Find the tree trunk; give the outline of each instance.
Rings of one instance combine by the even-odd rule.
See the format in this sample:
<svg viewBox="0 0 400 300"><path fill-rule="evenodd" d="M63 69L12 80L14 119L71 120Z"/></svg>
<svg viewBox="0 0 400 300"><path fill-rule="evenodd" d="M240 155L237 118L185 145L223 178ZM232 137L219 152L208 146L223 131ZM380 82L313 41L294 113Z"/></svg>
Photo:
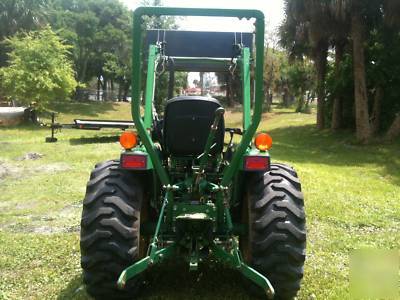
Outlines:
<svg viewBox="0 0 400 300"><path fill-rule="evenodd" d="M108 80L104 75L103 77L103 83L102 87L103 91L103 101L108 101Z"/></svg>
<svg viewBox="0 0 400 300"><path fill-rule="evenodd" d="M324 116L325 110L325 82L327 63L327 58L328 48L327 43L321 42L321 44L316 51L315 59L315 63L317 74L317 129L324 129L325 125L325 120Z"/></svg>
<svg viewBox="0 0 400 300"><path fill-rule="evenodd" d="M302 89L299 94L298 101L297 105L296 112L300 113L304 111L304 103L305 105L304 97L304 93Z"/></svg>
<svg viewBox="0 0 400 300"><path fill-rule="evenodd" d="M204 72L200 72L200 84L201 92L201 96L204 96Z"/></svg>
<svg viewBox="0 0 400 300"><path fill-rule="evenodd" d="M309 113L309 109L310 97L310 93L307 93L306 96L305 104L304 105L304 111L305 113Z"/></svg>
<svg viewBox="0 0 400 300"><path fill-rule="evenodd" d="M263 110L268 112L270 108L269 98L270 96L269 85L267 80L264 80L263 84L264 86L264 93L265 105L263 105Z"/></svg>
<svg viewBox="0 0 400 300"><path fill-rule="evenodd" d="M355 107L356 133L357 140L363 143L368 143L371 137L371 129L369 121L368 100L366 82L365 62L364 43L364 26L361 14L358 10L354 10L352 18L352 25L351 34L353 41L353 56L354 78Z"/></svg>
<svg viewBox="0 0 400 300"><path fill-rule="evenodd" d="M331 129L335 131L336 130L340 129L342 126L342 97L344 96L336 91L336 93L333 104L332 116L331 125ZM335 76L336 80L340 80L340 69L343 59L344 52L345 42L341 41L338 41L335 46Z"/></svg>
<svg viewBox="0 0 400 300"><path fill-rule="evenodd" d="M114 83L114 82L111 78L110 83L110 99L111 101L115 101L114 92L115 92Z"/></svg>
<svg viewBox="0 0 400 300"><path fill-rule="evenodd" d="M289 107L290 103L289 105L290 99L289 99L290 97L289 92L287 87L285 86L283 90L283 94L282 98L283 98L282 100L284 108L285 107Z"/></svg>
<svg viewBox="0 0 400 300"><path fill-rule="evenodd" d="M272 109L273 90L273 86L272 85L273 80L274 64L272 59L271 62L271 68L269 76L266 81L266 85L267 97L267 110L269 113Z"/></svg>
<svg viewBox="0 0 400 300"><path fill-rule="evenodd" d="M130 84L128 81L126 84L125 82L123 96L123 101L127 101L128 94L129 92Z"/></svg>
<svg viewBox="0 0 400 300"><path fill-rule="evenodd" d="M386 135L386 138L389 140L394 140L395 138L400 136L400 113L398 113L396 117L388 131Z"/></svg>
<svg viewBox="0 0 400 300"><path fill-rule="evenodd" d="M97 101L100 101L100 93L101 83L100 76L98 76L97 79Z"/></svg>
<svg viewBox="0 0 400 300"><path fill-rule="evenodd" d="M378 86L375 91L374 98L373 108L371 116L371 133L374 135L378 133L380 128L380 121L381 109L382 101L384 94L382 87Z"/></svg>
<svg viewBox="0 0 400 300"><path fill-rule="evenodd" d="M272 91L268 93L267 103L268 103L267 111L270 112L272 111L273 94L273 92Z"/></svg>
<svg viewBox="0 0 400 300"><path fill-rule="evenodd" d="M118 102L122 101L122 88L123 82L121 81L119 81L118 86L118 93L117 100Z"/></svg>
<svg viewBox="0 0 400 300"><path fill-rule="evenodd" d="M81 73L79 77L79 81L81 82L85 82L86 75L87 71L88 61L89 61L89 57L88 56L84 58L83 63L82 70L81 68Z"/></svg>

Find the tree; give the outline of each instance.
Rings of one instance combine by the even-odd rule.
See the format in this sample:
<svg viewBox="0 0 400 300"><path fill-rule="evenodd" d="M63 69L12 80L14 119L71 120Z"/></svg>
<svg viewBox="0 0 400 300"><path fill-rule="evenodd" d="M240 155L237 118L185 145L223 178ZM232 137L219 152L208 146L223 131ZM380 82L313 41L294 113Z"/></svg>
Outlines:
<svg viewBox="0 0 400 300"><path fill-rule="evenodd" d="M311 56L314 61L317 75L317 128L322 130L325 126L325 102L326 98L325 83L327 68L327 59L329 44L329 39L331 26L331 22L327 7L326 2L322 1L306 0L306 9L309 13L309 32L311 52Z"/></svg>
<svg viewBox="0 0 400 300"><path fill-rule="evenodd" d="M363 12L362 2L358 0L354 0L353 3L351 21L351 35L353 43L353 56L354 78L355 107L356 121L356 135L358 140L365 143L370 140L372 133L369 121L368 101L366 80L365 57L364 47L366 30L363 18Z"/></svg>
<svg viewBox="0 0 400 300"><path fill-rule="evenodd" d="M108 97L110 88L112 93L118 83L118 99L125 99L130 86L131 74L131 24L132 26L131 14L127 8L117 0L77 0L73 1L57 0L53 0L52 6L53 10L50 21L53 27L57 29L61 36L72 45L72 55L78 80L85 83L90 83L95 76L97 78L98 92L98 98L100 98L100 89L103 89L103 99Z"/></svg>
<svg viewBox="0 0 400 300"><path fill-rule="evenodd" d="M281 53L273 48L270 48L268 43L265 50L264 69L264 80L265 104L265 110L269 112L272 108L272 101L274 92L277 91L276 84L280 75L280 71L281 63L280 57Z"/></svg>
<svg viewBox="0 0 400 300"><path fill-rule="evenodd" d="M398 100L400 96L400 62L400 35L399 31L400 27L400 2L397 0L384 0L384 18L385 24L392 30L388 30L385 27L384 33L388 34L391 45L390 52L394 54L389 57L389 59L391 62L390 66L392 71L391 78L392 86L396 86L398 89L390 88L391 94L394 94L394 98L397 99L396 103L392 105L390 110L394 115L393 121L389 127L386 136L389 140L393 140L400 136L400 104ZM388 59L387 55L383 56ZM395 63L392 63L394 59Z"/></svg>
<svg viewBox="0 0 400 300"><path fill-rule="evenodd" d="M310 61L305 60L303 61L296 61L287 66L286 73L287 78L290 89L297 100L296 112L308 112L309 108L309 101L310 95L315 88L312 84L315 82L315 78ZM305 96L308 91L308 98L305 102Z"/></svg>
<svg viewBox="0 0 400 300"><path fill-rule="evenodd" d="M377 125L372 126L369 105L367 78L367 59L365 53L365 45L368 40L371 30L381 22L382 16L382 1L378 0L369 1L355 0L349 1L347 0L335 1L336 7L342 16L342 23L350 22L350 36L352 43L354 87L355 114L356 134L357 140L363 143L368 143L371 139ZM377 120L379 112L377 111L380 106L378 101L381 97L381 88L377 87L376 99L372 116ZM332 125L336 128L336 123Z"/></svg>
<svg viewBox="0 0 400 300"><path fill-rule="evenodd" d="M399 68L400 62L400 2L396 0L326 0L322 1L308 0L288 1L285 7L286 17L280 29L281 45L288 51L289 59L301 59L306 56L314 60L317 73L319 108L317 115L317 124L326 124L331 120L331 129L348 128L355 129L357 140L363 143L371 142L373 136L389 129L390 136L399 129L398 122L400 107L398 100L400 96L400 72ZM327 61L327 55L334 54L334 60ZM328 117L321 123L321 115Z"/></svg>
<svg viewBox="0 0 400 300"><path fill-rule="evenodd" d="M400 1L396 0L384 0L383 2L385 23L392 27L400 27Z"/></svg>
<svg viewBox="0 0 400 300"><path fill-rule="evenodd" d="M322 129L325 127L325 104L326 98L325 87L325 83L327 67L327 58L329 46L329 42L332 20L329 8L329 1L302 0L294 1L285 0L285 11L286 17L281 27L281 42L285 48L292 52L292 55L307 55L313 59L315 66L317 77L317 100L318 104L317 111L317 128Z"/></svg>
<svg viewBox="0 0 400 300"><path fill-rule="evenodd" d="M335 54L334 69L334 78L336 82L340 82L342 79L342 75L343 63L349 42L350 24L350 19L347 12L346 2L342 1L330 1L330 13L332 17L331 39ZM336 88L333 97L331 124L331 129L335 131L343 127L343 103L345 95L340 89Z"/></svg>
<svg viewBox="0 0 400 300"><path fill-rule="evenodd" d="M0 69L1 83L7 97L11 99L16 100L22 104L28 105L32 102L36 102L39 109L44 109L52 101L67 99L77 86L72 65L68 58L70 47L63 44L60 38L48 26L41 30L18 35L6 40L12 50L9 54L9 66Z"/></svg>
<svg viewBox="0 0 400 300"><path fill-rule="evenodd" d="M29 31L37 28L40 26L45 24L46 20L46 15L48 4L48 0L37 0L33 1L27 0L2 0L0 3L0 42L22 30ZM0 43L0 67L6 65L7 49L3 46L5 45Z"/></svg>

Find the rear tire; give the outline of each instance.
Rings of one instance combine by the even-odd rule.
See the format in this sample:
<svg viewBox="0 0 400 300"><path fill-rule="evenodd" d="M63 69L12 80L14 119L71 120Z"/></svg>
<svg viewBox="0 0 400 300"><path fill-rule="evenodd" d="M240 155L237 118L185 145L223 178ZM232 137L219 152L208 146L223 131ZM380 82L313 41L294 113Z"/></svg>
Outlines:
<svg viewBox="0 0 400 300"><path fill-rule="evenodd" d="M300 183L295 172L291 167L280 164L272 164L270 171L263 174L255 174L248 183L244 208L244 220L249 226L248 236L241 238L241 247L243 255L247 263L264 275L270 280L275 290L275 299L293 299L299 290L302 277L305 258L306 239L304 201Z"/></svg>
<svg viewBox="0 0 400 300"><path fill-rule="evenodd" d="M138 291L141 282L140 277L129 280L124 290L119 290L117 286L118 277L123 270L139 259L140 223L140 214L143 197L142 185L136 175L119 168L119 161L115 160L97 164L92 172L87 186L85 198L83 202L83 209L81 223L81 238L80 242L81 252L81 265L83 269L83 280L88 293L96 299L132 299Z"/></svg>

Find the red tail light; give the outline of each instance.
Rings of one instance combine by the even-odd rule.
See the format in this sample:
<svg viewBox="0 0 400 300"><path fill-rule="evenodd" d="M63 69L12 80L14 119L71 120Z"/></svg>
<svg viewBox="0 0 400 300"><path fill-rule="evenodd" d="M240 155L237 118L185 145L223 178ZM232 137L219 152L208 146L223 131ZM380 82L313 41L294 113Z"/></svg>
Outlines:
<svg viewBox="0 0 400 300"><path fill-rule="evenodd" d="M269 170L270 160L268 156L246 156L244 159L244 170L249 171L265 171Z"/></svg>
<svg viewBox="0 0 400 300"><path fill-rule="evenodd" d="M134 154L122 154L121 157L121 163L120 163L122 168L127 169L145 170L147 167L147 157L146 155Z"/></svg>

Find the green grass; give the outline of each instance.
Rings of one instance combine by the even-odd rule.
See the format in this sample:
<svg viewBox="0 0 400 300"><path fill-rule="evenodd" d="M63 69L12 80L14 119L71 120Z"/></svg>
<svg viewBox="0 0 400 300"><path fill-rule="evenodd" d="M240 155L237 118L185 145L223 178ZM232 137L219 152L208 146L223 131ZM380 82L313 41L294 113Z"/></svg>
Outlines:
<svg viewBox="0 0 400 300"><path fill-rule="evenodd" d="M96 162L118 157L121 149L115 136L119 132L114 130L95 132L90 131L64 130L57 135L59 142L52 144L43 143L50 130L31 126L0 128L0 298L1 299L88 299L81 284L79 260L79 226L82 200L90 171ZM353 136L346 132L335 134L314 129L315 115L295 114L291 110L277 109L273 113L264 115L260 128L268 131L275 140L271 154L274 161L287 162L295 167L301 179L306 200L308 239L305 275L299 299L349 299L349 257L354 249L399 249L400 242L400 143L362 146L353 143ZM153 269L148 275L148 287L142 298L149 299L251 299L241 282L241 277L235 272L213 264L202 267L199 273L189 273L185 265L179 264L177 268L167 265ZM108 103L95 104L79 103L54 107L62 112L57 119L61 122L70 122L74 117L112 119L130 119L130 106L125 103L116 104ZM241 114L227 112L227 119L230 125L240 125ZM44 155L36 160L17 160L28 152L37 152ZM7 168L7 176L2 173Z"/></svg>

